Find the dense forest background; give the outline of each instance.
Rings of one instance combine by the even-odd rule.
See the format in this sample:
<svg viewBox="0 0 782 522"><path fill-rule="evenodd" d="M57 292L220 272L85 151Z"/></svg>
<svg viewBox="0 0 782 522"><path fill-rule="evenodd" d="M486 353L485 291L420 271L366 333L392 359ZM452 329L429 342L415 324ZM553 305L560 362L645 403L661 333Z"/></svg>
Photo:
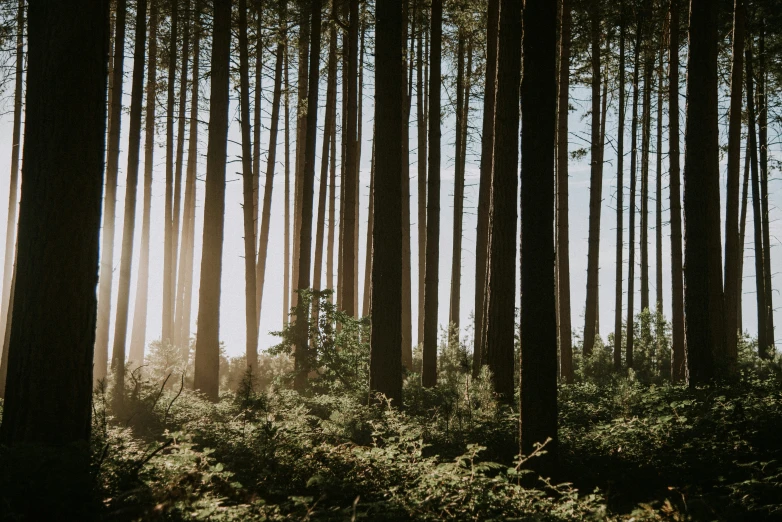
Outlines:
<svg viewBox="0 0 782 522"><path fill-rule="evenodd" d="M0 198L8 198L0 314L0 519L83 518L136 519L495 519L771 520L782 515L779 431L782 426L782 375L776 341L780 159L782 11L775 0L560 0L77 0L68 5L37 0L6 0L0 3L1 154L10 158L8 177L0 176Z"/></svg>

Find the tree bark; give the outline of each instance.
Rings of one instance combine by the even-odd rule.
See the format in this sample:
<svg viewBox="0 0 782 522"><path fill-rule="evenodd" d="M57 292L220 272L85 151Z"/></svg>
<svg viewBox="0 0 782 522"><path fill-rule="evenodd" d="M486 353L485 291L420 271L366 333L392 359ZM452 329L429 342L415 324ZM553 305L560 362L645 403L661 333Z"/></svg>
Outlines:
<svg viewBox="0 0 782 522"><path fill-rule="evenodd" d="M537 445L550 441L538 465L539 470L549 476L557 463L557 341L555 287L554 210L554 155L556 120L556 3L545 0L526 0L524 7L523 67L525 72L521 86L521 275L520 440L521 454L530 455Z"/></svg>
<svg viewBox="0 0 782 522"><path fill-rule="evenodd" d="M239 43L240 65L240 104L241 148L243 191L244 258L245 262L245 285L246 363L250 372L255 372L257 367L258 333L258 316L257 311L258 301L256 295L256 269L254 208L257 203L253 181L251 129L250 123L249 68L249 59L247 29L247 0L239 0Z"/></svg>
<svg viewBox="0 0 782 522"><path fill-rule="evenodd" d="M449 329L454 326L456 335L455 341L458 345L459 336L461 285L461 259L465 177L464 148L465 142L464 137L466 129L465 109L467 105L465 101L465 60L466 46L464 30L460 28L458 37L456 93L456 134L454 201L451 280L449 316Z"/></svg>
<svg viewBox="0 0 782 522"><path fill-rule="evenodd" d="M429 129L429 169L427 183L427 227L424 308L424 329L422 383L423 387L434 387L437 382L437 354L439 254L440 219L440 163L441 123L440 119L441 105L441 66L442 44L442 0L433 0L431 10L431 63L429 79L430 88Z"/></svg>
<svg viewBox="0 0 782 522"><path fill-rule="evenodd" d="M403 61L403 82L401 87L403 92L402 151L402 162L400 174L402 181L402 203L401 208L402 230L402 341L402 355L404 367L411 370L413 361L412 338L412 306L411 269L411 233L410 184L410 146L409 142L410 124L410 116L412 92L410 88L412 81L412 66L410 58L413 49L411 45L408 52L407 43L409 38L408 31L408 25L411 17L409 13L409 0L404 0L403 5L402 41ZM410 81L405 81L408 70L410 74ZM415 26L411 40L415 41ZM412 8L417 9L417 1ZM415 19L415 10L411 19Z"/></svg>
<svg viewBox="0 0 782 522"><path fill-rule="evenodd" d="M417 165L418 169L417 190L417 201L418 265L418 286L417 305L418 315L417 342L420 346L423 342L424 295L425 281L426 235L426 206L427 140L427 121L425 113L426 102L424 89L428 81L424 76L423 35L423 27L417 38L417 64L416 73L417 83L416 87L417 103Z"/></svg>
<svg viewBox="0 0 782 522"><path fill-rule="evenodd" d="M299 251L298 276L296 287L298 291L309 289L310 283L312 228L315 156L317 129L318 95L321 36L321 0L312 0L311 5L309 83L307 97L306 139L302 177L301 223ZM296 320L297 341L295 356L296 375L294 385L296 391L302 391L306 383L309 367L308 358L309 342L308 319L309 311L303 306L298 306Z"/></svg>
<svg viewBox="0 0 782 522"><path fill-rule="evenodd" d="M761 20L761 25L759 41L759 76L757 92L758 104L758 139L760 176L761 202L763 229L763 241L766 313L766 339L769 347L773 348L775 343L774 333L772 273L771 268L771 251L769 227L768 154L768 129L767 114L768 96L766 90L766 84L767 76L765 63L766 59L765 44L765 22Z"/></svg>
<svg viewBox="0 0 782 522"><path fill-rule="evenodd" d="M174 170L175 166L174 131L175 86L178 25L178 9L177 0L168 0L171 11L171 23L169 47L167 82L166 137L166 174L164 220L164 248L162 322L162 333L161 338L162 342L172 341L174 304L173 290L176 279L176 271L174 255L176 248L174 241Z"/></svg>
<svg viewBox="0 0 782 522"><path fill-rule="evenodd" d="M300 11L298 47L297 96L295 176L293 210L293 232L291 294L290 300L292 308L296 306L298 301L297 284L299 277L298 273L300 254L301 211L303 168L306 137L307 111L308 68L310 39L309 8L306 2L300 2Z"/></svg>
<svg viewBox="0 0 782 522"><path fill-rule="evenodd" d="M599 260L600 226L602 199L602 169L600 121L601 111L600 94L601 80L600 55L600 5L598 0L591 0L590 6L591 34L591 64L592 72L591 87L592 93L590 190L589 219L588 257L584 337L583 353L585 357L591 356L596 336L597 309L599 298Z"/></svg>
<svg viewBox="0 0 782 522"><path fill-rule="evenodd" d="M668 92L669 118L669 174L671 238L672 311L672 344L671 348L672 358L672 379L674 383L683 382L686 377L683 276L682 247L681 198L680 192L679 105L679 0L670 0L669 25L670 34L669 43L669 88Z"/></svg>
<svg viewBox="0 0 782 522"><path fill-rule="evenodd" d="M375 108L375 120L378 137L384 145L376 149L377 159L375 174L376 190L384 196L375 200L373 240L374 260L372 266L372 309L384 311L372 315L372 330L370 354L370 391L384 394L395 405L401 406L402 394L402 216L400 210L402 202L403 142L403 111L398 110L405 100L405 74L403 54L403 19L401 3L396 0L378 0L376 6L376 61L385 65L375 68L376 101Z"/></svg>
<svg viewBox="0 0 782 522"><path fill-rule="evenodd" d="M734 5L733 39L730 106L728 140L725 240L724 295L725 317L725 354L719 361L720 370L728 376L734 375L737 370L738 314L740 297L738 290L740 276L739 271L739 187L741 172L741 134L743 97L744 47L745 17L743 0L735 0Z"/></svg>
<svg viewBox="0 0 782 522"><path fill-rule="evenodd" d="M649 290L649 169L651 134L651 95L653 79L654 59L651 49L651 42L646 42L643 78L644 83L643 96L641 162L640 249L640 269L641 311L650 310ZM653 27L650 20L650 32Z"/></svg>
<svg viewBox="0 0 782 522"><path fill-rule="evenodd" d="M374 194L375 172L375 136L373 131L372 153L370 173L370 181L368 211L368 220L365 259L365 276L362 309L362 316L367 316L371 314L371 288L372 266L372 242L374 223Z"/></svg>
<svg viewBox="0 0 782 522"><path fill-rule="evenodd" d="M687 87L687 123L685 133L684 200L685 226L685 314L686 322L688 383L692 386L707 383L715 377L715 353L719 353L724 345L724 326L720 221L717 62L717 11L708 0L691 0L689 30L688 78Z"/></svg>
<svg viewBox="0 0 782 522"><path fill-rule="evenodd" d="M615 371L620 372L622 363L622 306L623 294L622 290L623 282L623 225L624 203L624 142L626 111L625 90L625 48L626 34L624 1L620 2L620 26L618 86L619 95L617 143L617 162L616 219L617 223L616 238L616 262L615 295L614 340L613 362ZM558 284L562 284L561 273ZM560 323L563 315L560 311Z"/></svg>
<svg viewBox="0 0 782 522"><path fill-rule="evenodd" d="M198 332L196 340L195 359L194 388L201 391L212 401L217 401L219 392L219 326L225 198L226 159L228 124L231 27L231 0L215 0L211 70L211 86L204 215L203 248L201 264L198 319Z"/></svg>
<svg viewBox="0 0 782 522"><path fill-rule="evenodd" d="M519 162L519 88L521 77L522 2L515 0L502 0L500 9L494 150L494 161L490 205L486 308L483 324L484 336L485 363L492 372L492 383L495 391L503 402L509 403L513 400L514 392L515 282L516 266L518 170ZM540 6L534 6L535 13L540 16ZM539 94L534 89L529 92L533 96ZM552 193L551 208L554 202Z"/></svg>
<svg viewBox="0 0 782 522"><path fill-rule="evenodd" d="M255 86L253 104L253 157L252 161L253 177L253 211L254 237L258 238L259 220L260 175L261 141L262 78L263 68L263 53L264 49L262 37L263 24L262 9L263 1L259 0L254 4L256 15L256 42L254 70L255 74L254 82ZM256 311L260 312L260 300L258 302ZM280 45L278 42L278 52Z"/></svg>
<svg viewBox="0 0 782 522"><path fill-rule="evenodd" d="M29 487L42 493L22 506L25 519L36 520L87 518L93 506L89 446L91 426L92 374L96 319L96 290L106 125L107 70L109 35L109 1L44 2L31 1L28 11L28 49L24 152L18 234L18 256L8 359L8 377L0 436L0 443L26 458L17 460L19 466L45 469ZM54 479L61 489L55 494L44 490ZM6 473L31 475L12 466Z"/></svg>
<svg viewBox="0 0 782 522"><path fill-rule="evenodd" d="M106 378L108 366L108 352L112 290L116 202L121 125L122 100L124 73L124 53L127 9L125 0L117 0L114 46L111 104L109 108L109 123L106 165L100 256L100 266L97 320L94 356L94 378L97 382Z"/></svg>
<svg viewBox="0 0 782 522"><path fill-rule="evenodd" d="M284 272L283 295L283 326L287 327L289 323L290 310L291 262L291 246L290 191L290 103L289 63L287 33L285 38L284 63L284 74L285 90L284 103L285 121L284 144L285 157L284 168Z"/></svg>
<svg viewBox="0 0 782 522"><path fill-rule="evenodd" d="M656 242L655 280L656 286L656 310L662 315L663 292L662 245L662 229L663 225L662 214L662 155L663 99L663 65L666 31L663 29L659 54L659 60L657 72L658 81L657 98L656 137L656 192L655 196L656 214L655 228ZM657 338L658 348L662 345L662 332L658 332Z"/></svg>
<svg viewBox="0 0 782 522"><path fill-rule="evenodd" d="M748 195L750 164L749 141L747 136L744 166L741 201L741 205L738 252L738 264L739 264L737 276L738 281L737 288L737 328L739 337L743 335L743 273L745 249L746 226Z"/></svg>

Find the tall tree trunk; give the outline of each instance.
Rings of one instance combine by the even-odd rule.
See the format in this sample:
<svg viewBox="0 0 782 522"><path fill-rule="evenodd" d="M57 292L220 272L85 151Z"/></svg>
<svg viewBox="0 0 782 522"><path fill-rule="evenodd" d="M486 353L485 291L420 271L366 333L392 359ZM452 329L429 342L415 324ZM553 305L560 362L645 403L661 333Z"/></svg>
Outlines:
<svg viewBox="0 0 782 522"><path fill-rule="evenodd" d="M5 319L8 326L4 333L2 351L0 355L0 398L4 398L5 395L8 371L8 355L10 343L11 326L13 318L13 308L12 304L14 299L14 290L16 279L16 262L17 250L14 260L14 269L11 281L11 287L10 292L9 305Z"/></svg>
<svg viewBox="0 0 782 522"><path fill-rule="evenodd" d="M144 181L142 211L142 224L138 276L129 354L128 361L138 366L143 365L146 340L147 306L148 302L151 212L151 204L153 173L156 95L157 59L157 45L158 7L157 0L150 0L149 30L148 73L146 88L146 127L145 132Z"/></svg>
<svg viewBox="0 0 782 522"><path fill-rule="evenodd" d="M633 73L633 90L631 136L631 150L629 208L629 249L628 272L628 299L626 329L627 327L625 363L628 369L633 367L634 331L634 308L635 239L636 190L637 176L637 141L639 82L640 54L642 38L643 16L639 15L636 22L636 40L634 44Z"/></svg>
<svg viewBox="0 0 782 522"><path fill-rule="evenodd" d="M166 138L166 173L164 223L164 248L162 322L162 342L172 341L174 303L173 290L176 278L173 256L176 248L174 244L174 166L175 160L174 133L175 87L178 25L178 9L177 0L169 0L171 12L171 26L170 33L167 81Z"/></svg>
<svg viewBox="0 0 782 522"><path fill-rule="evenodd" d="M0 338L4 337L8 325L7 321L10 304L11 287L14 269L14 261L16 254L16 236L18 203L19 167L22 108L24 63L24 34L25 12L25 0L19 0L17 11L16 59L15 70L14 105L12 136L12 148L9 193L9 197L2 285L2 301L0 305Z"/></svg>
<svg viewBox="0 0 782 522"><path fill-rule="evenodd" d="M767 307L765 285L765 251L763 243L763 235L760 186L758 168L758 162L754 92L753 54L751 48L746 50L747 111L748 115L748 130L749 148L747 152L750 156L751 160L753 219L755 258L755 269L758 335L758 353L761 358L767 358L769 354L768 347L770 343L767 337Z"/></svg>
<svg viewBox="0 0 782 522"><path fill-rule="evenodd" d="M715 377L714 353L719 353L724 345L724 326L720 221L717 59L717 11L708 0L691 0L690 10L687 97L685 141L684 190L685 236L685 314L686 322L688 383L692 386L707 383Z"/></svg>
<svg viewBox="0 0 782 522"><path fill-rule="evenodd" d="M640 209L641 213L640 220L640 269L641 311L650 310L649 293L649 180L649 168L651 133L651 107L652 75L654 67L654 60L651 48L651 42L646 42L643 78L644 83L643 92L642 132L641 159L641 202ZM653 26L650 19L650 33Z"/></svg>
<svg viewBox="0 0 782 522"><path fill-rule="evenodd" d="M768 154L768 127L767 116L768 96L766 90L767 75L766 71L765 32L765 22L761 21L759 44L759 74L757 94L758 104L758 122L759 154L761 202L763 229L763 240L766 313L766 339L769 347L773 347L775 343L774 333L773 304L773 294L771 264L771 251L769 227Z"/></svg>
<svg viewBox="0 0 782 522"><path fill-rule="evenodd" d="M261 215L261 221L257 252L255 300L256 300L256 328L260 329L260 324L266 273L266 266L268 255L268 244L270 227L273 186L277 160L276 156L278 139L280 104L282 93L283 60L285 51L284 45L280 42L277 47L275 63L275 70L268 152ZM285 24L284 19L287 15L287 6L283 0L280 11L281 25Z"/></svg>
<svg viewBox="0 0 782 522"><path fill-rule="evenodd" d="M737 328L739 337L743 335L743 274L747 211L750 164L749 141L747 136L741 199L741 208L740 219L738 251L738 268L737 277L738 281L737 288Z"/></svg>
<svg viewBox="0 0 782 522"><path fill-rule="evenodd" d="M96 382L106 378L108 366L108 351L112 290L116 202L121 125L122 100L124 73L124 53L127 9L125 0L117 0L113 66L113 75L107 149L105 181L100 256L100 265L97 320L94 356L94 378Z"/></svg>
<svg viewBox="0 0 782 522"><path fill-rule="evenodd" d="M346 74L347 82L346 89L347 105L346 109L347 123L343 140L345 140L345 176L343 180L344 190L344 202L343 242L341 246L342 256L342 288L343 296L342 307L348 316L356 316L355 301L355 294L357 290L355 267L355 246L356 242L355 227L357 218L356 207L356 193L358 185L358 173L356 157L357 115L358 38L359 34L358 0L348 0L350 14L347 44L347 70Z"/></svg>
<svg viewBox="0 0 782 522"><path fill-rule="evenodd" d="M354 303L354 312L358 317L359 311L359 245L360 203L361 175L360 163L362 144L363 102L364 46L364 39L365 29L363 20L364 16L359 16L360 24L360 44L358 47L358 73L357 96L357 120L355 160L356 166L355 203L354 238L354 254L353 258L354 266L354 291L353 295ZM362 12L364 12L366 7L366 1L362 5ZM404 309L403 311L403 322L404 320Z"/></svg>
<svg viewBox="0 0 782 522"><path fill-rule="evenodd" d="M426 104L425 85L428 85L428 80L424 74L423 35L425 31L423 27L418 36L417 49L417 68L416 72L417 80L416 92L417 96L417 142L418 146L417 155L418 178L417 183L417 200L418 264L418 287L417 304L418 316L417 341L419 345L423 343L424 303L426 243L426 222L427 146L427 119L425 113Z"/></svg>
<svg viewBox="0 0 782 522"><path fill-rule="evenodd" d="M672 344L671 348L672 358L672 379L674 383L683 382L686 378L683 275L680 176L679 84L679 0L670 0L669 39L668 107L669 119L669 173L671 240L672 311Z"/></svg>
<svg viewBox="0 0 782 522"><path fill-rule="evenodd" d="M622 328L622 293L623 255L624 173L624 142L626 111L625 92L625 48L626 34L624 1L620 2L620 29L618 86L619 96L617 146L617 162L616 219L617 223L616 238L616 266L615 289L614 346L613 359L614 369L617 373L621 370ZM561 273L558 284L562 284ZM560 322L563 314L560 311Z"/></svg>
<svg viewBox="0 0 782 522"><path fill-rule="evenodd" d="M250 372L255 372L257 367L258 335L258 324L256 288L256 270L254 208L257 203L253 184L251 127L250 129L249 60L247 29L247 0L239 0L239 43L240 65L240 109L243 194L244 253L245 267L245 311L246 333L246 364Z"/></svg>
<svg viewBox="0 0 782 522"><path fill-rule="evenodd" d="M362 312L362 316L367 316L371 314L371 287L372 265L372 241L374 225L374 194L375 172L375 131L373 126L372 156L371 159L369 196L368 211L368 220L365 259L365 277L363 295Z"/></svg>
<svg viewBox="0 0 782 522"><path fill-rule="evenodd" d="M737 370L738 315L740 297L738 293L739 277L739 195L741 147L741 134L743 97L744 47L745 17L743 0L734 0L733 48L728 143L728 158L726 204L724 285L725 327L725 354L719 361L720 370L732 376Z"/></svg>
<svg viewBox="0 0 782 522"><path fill-rule="evenodd" d="M520 438L521 454L531 455L537 444L550 440L539 466L539 470L550 473L557 461L557 341L554 262L554 156L556 115L556 3L546 0L526 0L524 7L523 65L525 73L521 85L522 114L521 129L521 276Z"/></svg>
<svg viewBox="0 0 782 522"><path fill-rule="evenodd" d="M521 76L522 3L518 0L502 0L500 11L494 147L494 166L492 177L490 208L486 309L483 322L484 338L484 361L491 371L494 389L504 403L511 403L514 393L515 282L516 266L518 170L519 160L519 88ZM536 90L530 90L531 96L538 94ZM550 204L553 210L553 193Z"/></svg>
<svg viewBox="0 0 782 522"><path fill-rule="evenodd" d="M601 74L600 61L600 22L601 16L599 0L591 0L590 8L591 30L591 57L592 77L591 81L592 93L590 194L589 215L588 259L583 353L586 358L592 354L596 333L597 309L599 298L599 260L600 226L602 199L602 169L600 121Z"/></svg>
<svg viewBox="0 0 782 522"><path fill-rule="evenodd" d="M297 92L297 102L295 176L293 211L293 236L291 292L291 306L295 307L298 301L297 284L299 277L298 271L300 256L301 206L304 156L305 150L307 115L307 101L309 54L310 38L309 7L306 2L300 2L300 11L298 49Z"/></svg>
<svg viewBox="0 0 782 522"><path fill-rule="evenodd" d="M254 4L256 15L256 43L254 68L255 76L254 80L253 113L253 157L252 161L253 177L253 211L254 237L258 237L259 222L260 172L261 144L261 121L263 54L264 48L262 38L263 23L262 10L263 0L259 0ZM260 300L258 302L256 311L260 312ZM278 42L278 51L281 46Z"/></svg>
<svg viewBox="0 0 782 522"><path fill-rule="evenodd" d="M337 153L336 148L336 116L335 116L332 128L330 143L331 151L330 155L329 178L329 185L331 188L329 195L328 224L329 222L327 241L327 255L326 268L327 286L332 292L329 296L329 301L333 304L335 291L334 284L334 259L335 241L336 219L336 157ZM367 252L370 257L372 252ZM370 192L370 201L371 199L371 190Z"/></svg>
<svg viewBox="0 0 782 522"><path fill-rule="evenodd" d="M28 11L28 49L24 152L18 234L18 257L8 360L8 377L0 436L0 443L13 451L24 451L25 459L13 459L21 466L46 469L27 485L40 493L20 506L24 517L31 520L84 519L93 514L89 446L91 426L92 373L95 326L100 216L104 161L109 19L109 2L81 1L64 2L32 2ZM29 471L12 467L3 471L16 476L31 476ZM45 490L56 479L60 490L54 496Z"/></svg>
<svg viewBox="0 0 782 522"><path fill-rule="evenodd" d="M124 388L126 343L130 294L130 282L133 256L138 178L140 158L141 124L144 89L144 80L146 37L146 0L139 0L137 6L131 99L129 128L128 161L126 176L123 229L114 337L111 366L115 378L114 401L115 408L121 409L124 397Z"/></svg>
<svg viewBox="0 0 782 522"><path fill-rule="evenodd" d="M284 162L284 272L283 295L283 326L288 327L290 313L291 259L290 244L291 246L290 191L290 96L288 42L286 33L285 39L284 62L284 74L285 90L284 103L285 121L284 144L285 161Z"/></svg>
<svg viewBox="0 0 782 522"><path fill-rule="evenodd" d="M410 129L409 125L412 93L411 89L412 81L412 67L411 58L413 47L407 48L408 37L408 24L410 19L409 8L409 0L403 0L403 32L402 36L403 64L404 71L402 88L403 92L402 152L402 162L400 175L402 179L402 203L401 208L402 230L402 350L403 366L412 371L413 356L412 343L412 313L411 264L411 230L410 191L410 165L409 156L410 148L409 137ZM414 1L412 20L416 18L417 1ZM411 42L415 41L415 25L414 27ZM409 83L404 77L409 71L410 75Z"/></svg>
<svg viewBox="0 0 782 522"><path fill-rule="evenodd" d="M189 357L194 261L196 181L198 158L198 125L201 30L200 22L201 18L202 0L196 0L192 19L193 27L193 53L189 136L183 219L182 243L177 282L177 295L175 329L174 328L175 346L179 347L185 358Z"/></svg>
<svg viewBox="0 0 782 522"><path fill-rule="evenodd" d="M662 229L663 225L662 216L662 160L663 92L664 88L663 79L663 64L666 33L663 29L659 54L659 60L657 72L658 81L657 98L656 135L656 182L655 205L656 219L655 223L656 249L655 273L656 293L656 310L662 314L663 293L662 246ZM658 332L657 341L659 347L662 340L662 332Z"/></svg>
<svg viewBox="0 0 782 522"><path fill-rule="evenodd" d="M458 28L456 93L455 166L454 201L451 280L449 315L449 335L451 326L455 327L456 336L455 341L458 345L459 335L459 324L460 308L462 229L464 200L465 166L462 162L463 150L463 136L466 124L464 117L465 101L465 40L464 29Z"/></svg>
<svg viewBox="0 0 782 522"><path fill-rule="evenodd" d="M302 175L301 225L300 236L297 290L301 291L310 287L312 229L315 157L317 126L319 70L321 39L321 0L311 0L309 83L307 98L306 142ZM297 339L295 356L296 372L294 387L299 391L303 390L309 369L308 356L309 346L308 317L309 313L305 306L298 306L296 319Z"/></svg>
<svg viewBox="0 0 782 522"><path fill-rule="evenodd" d="M434 387L437 382L437 353L439 257L440 216L440 163L441 123L440 119L441 105L441 65L442 43L442 0L433 0L431 10L431 65L429 78L430 92L429 124L429 169L427 183L427 227L424 308L424 329L422 383L424 387Z"/></svg>
<svg viewBox="0 0 782 522"><path fill-rule="evenodd" d="M329 42L325 117L321 159L319 196L318 201L318 214L316 224L316 237L313 279L313 290L322 290L322 280L325 227L327 198L330 160L331 134L335 132L336 124L337 54L337 35L336 24L332 22L329 26ZM336 2L332 2L332 18L338 16ZM313 308L313 317L316 318L316 308ZM335 189L332 184L331 191Z"/></svg>
<svg viewBox="0 0 782 522"><path fill-rule="evenodd" d="M372 330L370 356L370 391L384 394L395 405L401 405L402 397L402 234L402 180L400 175L403 171L403 111L398 110L405 100L405 73L403 55L403 25L402 4L396 0L378 0L376 10L376 61L385 65L375 68L375 85L379 87L376 92L375 119L378 137L385 146L377 147L376 181L376 191L384 196L375 200L373 240L374 260L372 267L372 309L384 311L372 315Z"/></svg>
<svg viewBox="0 0 782 522"><path fill-rule="evenodd" d="M219 390L219 327L225 200L226 158L228 125L231 28L231 0L215 0L211 65L211 85L204 215L203 247L201 264L198 317L198 330L196 338L194 388L200 391L213 401L217 401Z"/></svg>

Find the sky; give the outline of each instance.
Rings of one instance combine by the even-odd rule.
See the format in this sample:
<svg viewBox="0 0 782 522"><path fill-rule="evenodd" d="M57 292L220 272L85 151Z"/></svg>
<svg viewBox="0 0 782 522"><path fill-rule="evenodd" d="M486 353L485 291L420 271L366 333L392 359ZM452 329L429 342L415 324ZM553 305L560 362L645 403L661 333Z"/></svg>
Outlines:
<svg viewBox="0 0 782 522"><path fill-rule="evenodd" d="M231 357L245 353L243 228L238 93L232 85L227 169L225 229L220 316L220 337ZM612 330L615 304L616 154L614 149L617 124L616 106L608 109L606 161L603 175L600 256L600 333L604 341ZM271 332L281 330L283 315L283 124L281 120L273 192L266 282L262 308L259 350L264 350L280 342ZM590 177L588 156L570 161L569 200L572 325L579 335L583 328L586 281ZM461 331L471 336L474 297L476 217L480 155L481 98L473 94L469 118L470 132L467 159L463 233ZM165 126L161 117L157 125L151 217L149 300L147 322L147 343L160 338L162 319L163 218L165 183ZM454 154L454 120L450 106L443 120L439 300L439 323L443 329L448 318L453 232ZM366 67L363 106L363 128L360 178L359 299L362 303L372 140L373 94L373 72ZM115 246L111 338L115 316L126 174L132 50L128 48L123 113ZM418 249L417 228L417 142L415 116L417 97L413 94L410 129L412 310L413 342L417 342ZM203 120L199 127L199 161L197 191L195 268L191 333L196 331L200 258L203 229L203 209L207 123ZM13 92L5 91L0 108L0 216L6 216L10 171ZM779 181L773 174L769 183L775 324L781 325L780 294L782 260L779 256ZM575 85L571 90L570 150L589 146L589 90ZM664 313L669 319L671 290L668 182L668 134L664 126L663 143L663 251ZM751 213L750 206L747 223L743 291L744 329L756 335L756 315ZM650 167L649 235L650 297L655 299L655 132L653 128ZM271 103L271 80L267 77L262 85L263 111L261 186L264 181ZM140 204L144 184L140 182L131 287L130 322L133 318L142 214ZM623 285L623 307L627 306L628 217L625 213ZM320 159L326 79L322 77L317 154ZM208 81L201 81L201 120L208 119ZM725 143L727 128L727 104L723 96L720 114L721 138ZM722 152L720 179L724 215L726 157ZM625 161L625 207L629 199L629 154ZM164 113L165 93L158 95L158 116ZM266 52L266 74L273 70L273 56ZM636 279L635 307L640 303L640 283ZM630 153L629 117L624 152ZM443 104L448 103L451 89L443 87ZM0 227L0 245L4 245L5 227ZM636 278L640 273L638 252L636 248ZM451 74L451 64L444 63L444 74ZM316 192L320 169L316 168ZM317 192L313 214L317 215ZM777 328L776 339L782 337Z"/></svg>

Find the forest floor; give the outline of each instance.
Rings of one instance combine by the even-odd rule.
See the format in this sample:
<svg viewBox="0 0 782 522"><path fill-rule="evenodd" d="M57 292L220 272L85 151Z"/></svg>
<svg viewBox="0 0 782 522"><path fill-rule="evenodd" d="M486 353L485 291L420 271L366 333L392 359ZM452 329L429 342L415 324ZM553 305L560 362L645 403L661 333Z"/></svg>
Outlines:
<svg viewBox="0 0 782 522"><path fill-rule="evenodd" d="M367 406L367 390L326 378L301 396L277 382L256 393L247 378L223 394L214 404L187 390L186 379L159 379L152 374L128 391L122 413L110 411L110 393L95 392L92 446L99 518L112 520L782 520L782 375L774 365L745 365L737 382L692 390L683 386L642 383L636 376L593 378L559 388L559 471L553 480L542 480L529 469L537 457L518 459L518 412L495 402L485 374L473 380L464 366L442 364L438 388L422 389L414 373L406 379L404 410ZM33 495L19 479L0 475L0 505L14 505L9 499Z"/></svg>

